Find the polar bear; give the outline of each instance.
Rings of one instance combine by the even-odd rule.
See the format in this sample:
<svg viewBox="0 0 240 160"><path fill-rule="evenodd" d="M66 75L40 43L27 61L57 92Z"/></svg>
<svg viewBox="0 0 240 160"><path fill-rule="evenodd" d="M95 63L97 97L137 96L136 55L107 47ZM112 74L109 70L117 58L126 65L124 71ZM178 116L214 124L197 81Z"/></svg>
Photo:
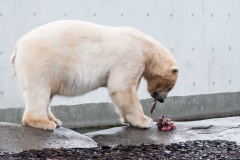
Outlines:
<svg viewBox="0 0 240 160"><path fill-rule="evenodd" d="M148 128L152 122L152 119L144 115L143 109L137 96L137 91L141 78L144 77L148 84L148 91L152 97L161 102L166 98L168 93L175 85L178 75L178 69L177 64L173 56L168 50L155 40L149 36L131 27L109 27L82 21L72 20L62 20L41 26L31 31L22 37L17 43L11 58L11 63L13 67L13 71L20 81L25 102L25 109L22 120L23 124L33 127L46 130L53 130L62 123L59 119L55 118L50 109L49 104L54 95L58 95L71 97L85 94L100 87L107 87L109 95L114 103L123 123L142 128Z"/></svg>

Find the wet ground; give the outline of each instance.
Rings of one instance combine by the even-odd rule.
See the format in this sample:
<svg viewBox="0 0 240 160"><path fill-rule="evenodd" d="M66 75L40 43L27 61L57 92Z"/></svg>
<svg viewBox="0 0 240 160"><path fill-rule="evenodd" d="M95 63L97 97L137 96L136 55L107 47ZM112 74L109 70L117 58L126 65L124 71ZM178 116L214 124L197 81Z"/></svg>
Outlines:
<svg viewBox="0 0 240 160"><path fill-rule="evenodd" d="M209 141L205 140L199 140L195 141L190 141L179 143L174 143L170 145L151 145L131 146L124 146L120 145L113 147L103 146L95 148L89 149L81 149L77 148L73 149L56 149L32 150L22 152L18 154L0 154L0 160L21 160L25 159L32 160L48 160L55 159L59 160L66 159L73 160L93 159L106 160L117 159L121 160L126 159L139 159L154 160L159 159L163 160L174 159L218 159L216 160L227 159L240 160L240 146L235 143L237 142L218 140Z"/></svg>

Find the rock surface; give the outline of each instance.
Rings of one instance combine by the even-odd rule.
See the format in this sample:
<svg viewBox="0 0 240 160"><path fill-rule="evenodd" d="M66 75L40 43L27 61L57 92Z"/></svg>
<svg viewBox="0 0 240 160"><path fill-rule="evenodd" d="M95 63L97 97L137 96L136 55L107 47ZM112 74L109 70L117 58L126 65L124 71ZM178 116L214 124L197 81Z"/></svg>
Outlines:
<svg viewBox="0 0 240 160"><path fill-rule="evenodd" d="M16 153L21 152L24 150L34 149L53 148L88 148L97 147L97 143L89 137L80 134L72 130L60 127L61 128L57 128L53 131L46 131L22 125L2 122L0 122L0 152L12 152Z"/></svg>
<svg viewBox="0 0 240 160"><path fill-rule="evenodd" d="M204 120L187 122L175 122L177 128L167 132L159 131L155 123L148 129L139 129L131 127L117 127L100 131L85 134L93 139L99 144L103 146L114 146L120 144L125 145L123 146L130 145L141 145L142 143L147 144L164 144L168 145L168 144L188 141L199 140L214 140L218 139L222 140L235 141L239 146L240 142L240 135L239 137L240 129L240 116L236 117L220 118Z"/></svg>

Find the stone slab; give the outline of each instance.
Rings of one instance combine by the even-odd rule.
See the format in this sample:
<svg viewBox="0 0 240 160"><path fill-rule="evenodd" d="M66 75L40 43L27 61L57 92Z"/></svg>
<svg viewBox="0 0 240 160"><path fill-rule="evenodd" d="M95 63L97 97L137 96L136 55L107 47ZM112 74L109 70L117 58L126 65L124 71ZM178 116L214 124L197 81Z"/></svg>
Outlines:
<svg viewBox="0 0 240 160"><path fill-rule="evenodd" d="M149 129L140 129L126 126L122 127L117 127L100 131L85 134L93 139L100 145L114 146L119 144L126 145L141 145L142 143L147 144L168 144L187 141L192 140L214 140L218 139L231 141L235 141L240 145L240 116L236 117L220 118L196 121L184 122L175 122L176 128L168 132L160 131L158 129L155 121Z"/></svg>
<svg viewBox="0 0 240 160"><path fill-rule="evenodd" d="M17 153L26 150L32 149L55 148L90 148L97 147L97 143L95 141L88 137L84 135L82 135L72 130L61 127L57 128L53 131L46 131L22 125L9 123L0 122L0 152L12 152Z"/></svg>

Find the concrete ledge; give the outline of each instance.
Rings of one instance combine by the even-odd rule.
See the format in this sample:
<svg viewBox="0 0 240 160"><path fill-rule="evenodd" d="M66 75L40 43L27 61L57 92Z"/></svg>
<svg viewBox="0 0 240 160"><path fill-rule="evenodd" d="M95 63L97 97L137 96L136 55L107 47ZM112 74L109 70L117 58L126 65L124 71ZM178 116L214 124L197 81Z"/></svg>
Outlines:
<svg viewBox="0 0 240 160"><path fill-rule="evenodd" d="M211 118L227 117L232 116L240 116L240 106L239 108L240 100L240 92L234 92L230 93L222 93L201 95L187 96L180 96L170 97L166 100L164 104L157 103L156 108L152 115L150 114L151 104L153 99L140 100L143 106L145 114L151 117L156 121L160 116L165 115L172 119L176 121L197 120ZM95 127L104 126L120 125L120 118L116 112L112 103L94 103L92 104L86 104L66 106L53 106L52 110L55 116L63 121L63 126L69 128ZM21 117L23 112L23 108L18 108L14 109L0 109L0 121L4 122L21 123Z"/></svg>

